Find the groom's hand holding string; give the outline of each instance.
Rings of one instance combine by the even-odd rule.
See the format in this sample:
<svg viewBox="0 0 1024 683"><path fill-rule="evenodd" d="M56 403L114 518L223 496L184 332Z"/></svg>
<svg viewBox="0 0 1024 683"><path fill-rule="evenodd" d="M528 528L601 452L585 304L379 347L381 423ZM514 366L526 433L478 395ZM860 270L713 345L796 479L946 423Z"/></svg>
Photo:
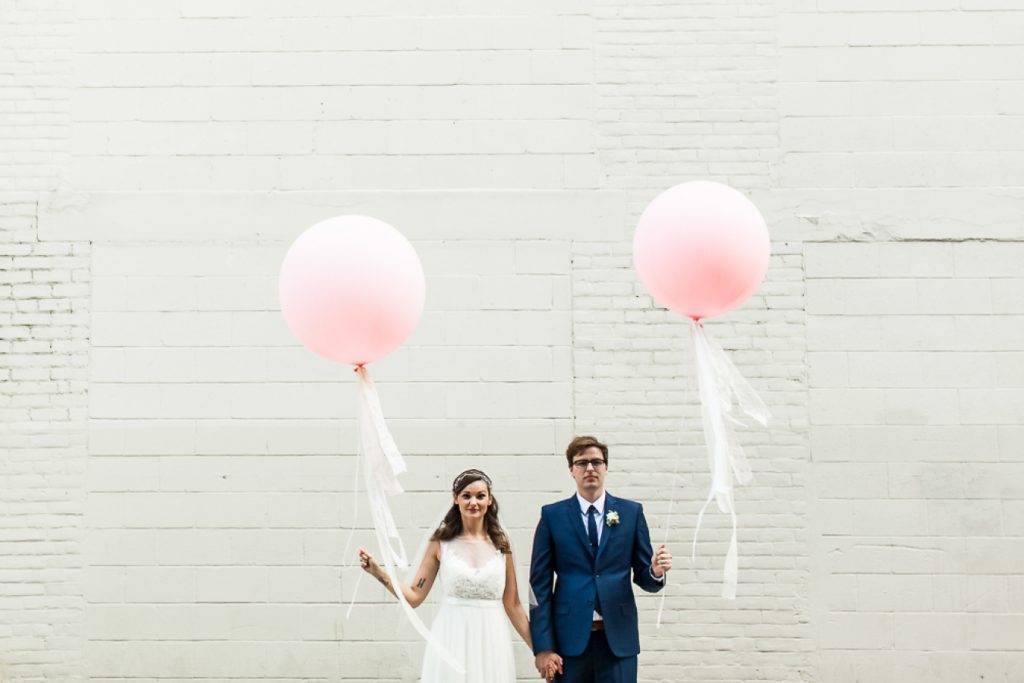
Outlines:
<svg viewBox="0 0 1024 683"><path fill-rule="evenodd" d="M658 548L653 557L651 564L651 572L654 577L659 579L663 577L666 572L672 567L672 555L664 544Z"/></svg>

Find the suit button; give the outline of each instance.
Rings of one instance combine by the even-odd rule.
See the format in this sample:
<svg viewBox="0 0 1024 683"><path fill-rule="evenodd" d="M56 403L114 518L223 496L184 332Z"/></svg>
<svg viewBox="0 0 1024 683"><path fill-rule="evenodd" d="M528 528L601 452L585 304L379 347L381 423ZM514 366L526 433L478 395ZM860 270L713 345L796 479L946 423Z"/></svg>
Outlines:
<svg viewBox="0 0 1024 683"><path fill-rule="evenodd" d="M595 578L600 578L600 574L595 574Z"/></svg>

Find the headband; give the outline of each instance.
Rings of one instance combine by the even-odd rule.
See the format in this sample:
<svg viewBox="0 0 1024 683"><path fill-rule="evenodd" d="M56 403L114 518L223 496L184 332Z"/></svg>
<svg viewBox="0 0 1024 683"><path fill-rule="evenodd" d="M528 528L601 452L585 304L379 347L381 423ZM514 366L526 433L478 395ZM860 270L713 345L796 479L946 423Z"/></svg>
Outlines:
<svg viewBox="0 0 1024 683"><path fill-rule="evenodd" d="M457 476L453 482L452 488L453 494L461 489L461 485L464 479L471 477L478 477L486 483L489 489L493 488L491 480L484 472L476 469L471 469L463 472Z"/></svg>

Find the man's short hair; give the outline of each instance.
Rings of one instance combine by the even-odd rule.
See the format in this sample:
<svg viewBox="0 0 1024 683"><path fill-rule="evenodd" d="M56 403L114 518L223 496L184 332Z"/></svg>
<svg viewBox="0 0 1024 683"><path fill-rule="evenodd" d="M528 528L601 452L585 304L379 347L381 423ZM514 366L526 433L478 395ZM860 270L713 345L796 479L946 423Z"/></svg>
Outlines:
<svg viewBox="0 0 1024 683"><path fill-rule="evenodd" d="M593 436L577 436L571 441L566 450L566 455L569 467L572 468L574 459L583 452L592 447L598 448L602 453L603 458L606 464L608 461L608 447Z"/></svg>

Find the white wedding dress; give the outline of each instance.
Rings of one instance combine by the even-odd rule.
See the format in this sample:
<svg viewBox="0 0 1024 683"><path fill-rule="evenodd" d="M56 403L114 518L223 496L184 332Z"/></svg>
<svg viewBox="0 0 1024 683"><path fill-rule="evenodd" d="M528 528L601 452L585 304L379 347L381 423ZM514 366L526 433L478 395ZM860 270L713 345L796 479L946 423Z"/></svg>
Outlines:
<svg viewBox="0 0 1024 683"><path fill-rule="evenodd" d="M455 539L442 542L439 578L443 594L441 606L431 629L432 640L465 667L465 674L460 674L447 664L435 647L428 645L424 658L421 677L421 683L515 683L516 679L510 627L502 602L506 579L506 558L488 541L469 539Z"/></svg>

